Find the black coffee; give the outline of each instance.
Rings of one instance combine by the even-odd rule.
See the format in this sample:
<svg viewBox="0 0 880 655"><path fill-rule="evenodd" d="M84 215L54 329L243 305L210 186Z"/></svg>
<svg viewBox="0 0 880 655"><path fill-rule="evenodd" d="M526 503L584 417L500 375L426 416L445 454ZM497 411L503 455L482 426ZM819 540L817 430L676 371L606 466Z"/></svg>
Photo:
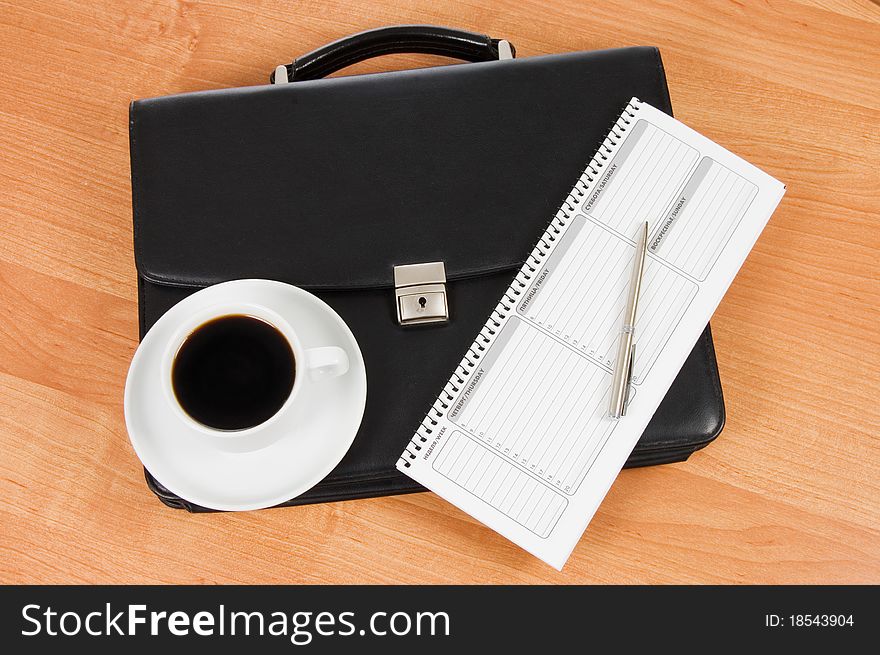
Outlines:
<svg viewBox="0 0 880 655"><path fill-rule="evenodd" d="M245 315L228 315L216 318L200 326L188 336L176 354L172 369L172 386L179 404L195 420L209 427L221 430L239 430L256 426L270 418L280 409L291 393L295 377L295 357L288 340L275 327L260 319Z"/></svg>

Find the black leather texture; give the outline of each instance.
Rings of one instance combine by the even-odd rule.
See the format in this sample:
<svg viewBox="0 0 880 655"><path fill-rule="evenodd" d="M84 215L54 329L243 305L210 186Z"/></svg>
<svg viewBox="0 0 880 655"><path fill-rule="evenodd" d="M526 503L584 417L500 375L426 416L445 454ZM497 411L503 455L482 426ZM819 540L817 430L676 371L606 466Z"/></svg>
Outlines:
<svg viewBox="0 0 880 655"><path fill-rule="evenodd" d="M325 480L287 505L419 491L423 488L394 469L397 458L520 266L626 103L633 95L671 114L662 62L656 48L640 47L477 63L161 97L132 102L130 117L135 254L138 273L141 336L172 305L203 286L238 278L271 278L304 287L331 305L350 326L362 349L368 374L368 397L363 423L347 456ZM631 456L628 466L680 461L715 438L724 426L724 404L708 325ZM451 319L445 326L401 328L395 318L392 266L439 260L446 261ZM203 510L178 498L147 473L149 485L168 506Z"/></svg>
<svg viewBox="0 0 880 655"><path fill-rule="evenodd" d="M398 25L369 30L340 39L296 59L290 64L286 65L288 81L295 81L319 79L360 61L385 54L414 53L440 55L472 62L498 60L498 40L479 34L447 27L428 25ZM270 74L270 83L275 81L275 71ZM511 44L511 50L515 55L515 49Z"/></svg>

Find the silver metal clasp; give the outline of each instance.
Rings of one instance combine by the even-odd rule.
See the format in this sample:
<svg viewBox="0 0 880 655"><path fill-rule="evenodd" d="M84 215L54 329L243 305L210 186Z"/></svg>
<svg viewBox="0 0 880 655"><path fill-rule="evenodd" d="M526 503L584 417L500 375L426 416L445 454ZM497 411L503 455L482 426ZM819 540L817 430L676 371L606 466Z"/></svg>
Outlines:
<svg viewBox="0 0 880 655"><path fill-rule="evenodd" d="M446 284L445 264L441 261L397 266L394 267L395 296L397 317L400 325L405 326L432 323L446 323L449 318Z"/></svg>

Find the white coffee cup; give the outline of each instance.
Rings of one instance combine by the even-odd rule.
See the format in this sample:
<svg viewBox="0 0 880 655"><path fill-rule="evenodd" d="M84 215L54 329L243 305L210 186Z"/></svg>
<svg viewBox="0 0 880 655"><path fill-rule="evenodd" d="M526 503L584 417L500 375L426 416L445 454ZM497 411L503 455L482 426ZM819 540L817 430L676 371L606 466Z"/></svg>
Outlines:
<svg viewBox="0 0 880 655"><path fill-rule="evenodd" d="M294 427L297 414L308 409L302 406L310 393L309 388L346 373L349 368L349 359L345 350L336 346L327 346L304 349L291 324L272 309L261 304L236 302L213 305L192 315L176 329L165 350L160 367L161 384L166 401L178 418L199 433L212 440L219 448L233 452L245 452L260 449L279 439L285 432L275 428L277 423L287 422ZM295 373L293 385L289 395L277 412L260 424L240 430L223 430L210 427L194 419L180 404L174 392L172 381L173 366L177 353L188 337L199 327L212 320L228 315L247 315L264 321L279 331L290 345L295 361Z"/></svg>

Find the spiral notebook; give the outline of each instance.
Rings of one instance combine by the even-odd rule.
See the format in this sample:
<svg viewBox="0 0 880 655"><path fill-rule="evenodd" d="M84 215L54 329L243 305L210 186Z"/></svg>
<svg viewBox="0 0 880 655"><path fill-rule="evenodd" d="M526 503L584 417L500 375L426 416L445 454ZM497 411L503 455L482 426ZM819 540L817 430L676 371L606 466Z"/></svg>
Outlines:
<svg viewBox="0 0 880 655"><path fill-rule="evenodd" d="M398 469L541 559L561 570L785 191L783 184L657 109L634 98L627 105L451 377L398 462ZM608 416L612 369L634 255L636 231L647 219L650 231L636 327L637 346L626 416L616 421Z"/></svg>

